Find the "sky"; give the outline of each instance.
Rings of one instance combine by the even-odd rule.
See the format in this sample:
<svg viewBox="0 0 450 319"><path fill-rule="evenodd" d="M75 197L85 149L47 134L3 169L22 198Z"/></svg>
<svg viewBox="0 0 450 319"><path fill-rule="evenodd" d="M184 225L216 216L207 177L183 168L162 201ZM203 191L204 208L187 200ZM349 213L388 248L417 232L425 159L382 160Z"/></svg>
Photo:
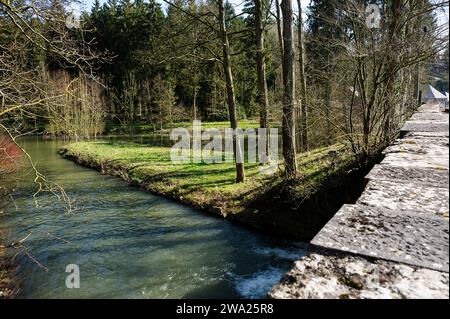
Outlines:
<svg viewBox="0 0 450 319"><path fill-rule="evenodd" d="M439 24L449 24L449 15L448 6L445 13L440 13L439 16ZM233 4L237 13L240 13L241 10L244 2L243 0L229 0L229 2ZM95 0L79 0L82 2L82 6L83 6L82 10L90 11L91 8ZM301 0L304 15L306 14L307 8L310 2L310 0ZM293 10L297 12L297 1L292 1L293 5ZM166 4L161 0L155 0L159 3L161 3L163 8L165 8ZM100 0L100 4L106 2L106 0Z"/></svg>
<svg viewBox="0 0 450 319"><path fill-rule="evenodd" d="M229 0L229 2L233 4L237 13L239 13L241 9L244 2L243 0ZM90 9L95 1L96 0L80 0L84 5L84 10L90 11ZM305 11L310 1L311 0L301 0L303 10ZM293 1L293 6L295 12L297 9L297 5L296 1ZM157 2L162 4L163 8L166 6L162 0L156 0ZM106 2L106 0L100 0L100 4Z"/></svg>

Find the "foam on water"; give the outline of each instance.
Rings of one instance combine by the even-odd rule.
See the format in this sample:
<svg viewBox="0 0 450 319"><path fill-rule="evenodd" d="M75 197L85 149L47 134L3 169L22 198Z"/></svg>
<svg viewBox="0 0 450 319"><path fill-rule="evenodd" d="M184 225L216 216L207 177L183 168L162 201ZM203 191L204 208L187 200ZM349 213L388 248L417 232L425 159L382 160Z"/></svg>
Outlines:
<svg viewBox="0 0 450 319"><path fill-rule="evenodd" d="M236 280L235 288L240 295L244 298L255 299L260 298L264 298L273 286L278 283L285 272L283 269L270 267L270 268L264 271L258 272L247 278L241 277L237 277Z"/></svg>

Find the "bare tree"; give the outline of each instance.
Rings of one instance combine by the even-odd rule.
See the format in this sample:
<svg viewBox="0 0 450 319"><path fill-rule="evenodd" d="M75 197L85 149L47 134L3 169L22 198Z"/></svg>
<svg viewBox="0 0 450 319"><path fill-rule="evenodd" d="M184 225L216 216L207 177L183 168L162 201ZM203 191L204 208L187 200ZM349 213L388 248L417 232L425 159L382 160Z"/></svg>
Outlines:
<svg viewBox="0 0 450 319"><path fill-rule="evenodd" d="M235 131L238 127L238 122L236 108L234 86L232 72L230 52L230 48L227 29L225 13L224 2L223 0L218 0L219 17L220 25L220 37L222 44L223 53L222 62L225 76L227 92L227 102L228 104L231 127ZM235 134L233 136L234 153L236 161L236 182L241 182L245 181L245 174L243 161L237 157L243 156L240 143Z"/></svg>
<svg viewBox="0 0 450 319"><path fill-rule="evenodd" d="M388 1L380 9L384 19L380 26L374 27L366 22L365 5L357 1L349 0L344 3L336 2L336 10L343 13L342 18L334 22L334 27L341 30L341 37L333 40L330 45L340 48L333 61L339 76L340 85L349 89L350 94L341 101L347 113L345 122L330 116L330 123L342 130L352 149L362 163L366 162L370 155L377 152L396 135L404 113L413 110L417 106L414 90L410 88L410 77L408 73L413 72L416 65L435 56L448 45L448 25L437 26L431 17L438 9L448 5L448 1L420 2L413 2L405 0ZM428 17L435 26L428 32L424 32L423 26L414 23L417 17Z"/></svg>
<svg viewBox="0 0 450 319"><path fill-rule="evenodd" d="M256 54L256 63L258 87L258 98L260 113L260 128L268 128L269 125L268 120L268 111L269 105L268 94L268 90L266 78L266 54L264 44L263 8L262 0L254 0L255 8L255 22ZM267 136L263 138L265 138L265 147L267 151L268 145ZM266 158L262 158L261 161L266 163L267 159ZM264 154L268 154L265 151Z"/></svg>
<svg viewBox="0 0 450 319"><path fill-rule="evenodd" d="M280 4L279 0L275 0L275 9L276 7L275 13L275 17L277 26L278 44L279 44L280 56L283 57L283 53L284 47L283 40L282 21L282 19L280 9Z"/></svg>
<svg viewBox="0 0 450 319"><path fill-rule="evenodd" d="M302 13L301 0L297 0L298 8L298 48L299 70L300 94L301 94L300 101L301 105L300 134L299 138L301 139L301 151L304 152L308 151L308 138L307 117L308 119L307 100L306 77L305 70L305 57L306 59L304 42L303 25L303 20Z"/></svg>
<svg viewBox="0 0 450 319"><path fill-rule="evenodd" d="M209 39L200 44L208 56L203 55L193 56L189 53L190 58L197 58L209 61L219 62L223 69L224 76L226 87L226 101L227 101L230 125L234 131L238 126L238 122L233 75L232 71L231 54L228 26L229 21L226 15L225 4L223 0L214 0L211 6L202 6L202 10L198 12L187 9L173 1L162 0L173 8L178 10L191 20L197 22L205 28L209 34ZM236 160L236 182L241 182L245 181L245 168L242 160L243 154L239 140L233 134L234 157ZM221 52L219 54L213 45L219 41Z"/></svg>
<svg viewBox="0 0 450 319"><path fill-rule="evenodd" d="M285 164L285 173L287 179L295 178L297 175L297 164L295 146L295 87L294 64L295 58L293 36L293 13L291 0L282 0L281 7L283 15L283 40L284 44L283 65L283 84L284 88L283 101L282 136L283 138L283 153Z"/></svg>
<svg viewBox="0 0 450 319"><path fill-rule="evenodd" d="M47 180L36 168L31 158L20 145L17 138L24 134L24 119L45 116L45 106L56 99L61 98L61 93L54 94L45 90L46 86L42 79L39 64L30 63L32 57L36 57L39 51L49 54L63 67L77 69L85 76L95 80L92 66L94 62L99 60L99 55L90 50L89 44L80 42L74 35L74 30L68 29L65 9L71 1L62 0L57 2L49 0L33 1L12 1L0 0L0 29L2 33L2 40L0 44L0 129L21 151L28 160L35 176L34 181L38 187L35 197L39 192L48 191L64 199L70 211L70 201L62 188L58 185Z"/></svg>

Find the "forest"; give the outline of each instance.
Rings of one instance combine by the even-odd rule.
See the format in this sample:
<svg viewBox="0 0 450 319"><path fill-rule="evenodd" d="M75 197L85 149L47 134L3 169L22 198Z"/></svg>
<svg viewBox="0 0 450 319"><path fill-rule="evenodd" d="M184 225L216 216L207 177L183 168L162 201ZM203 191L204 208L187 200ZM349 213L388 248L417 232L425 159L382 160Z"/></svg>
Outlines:
<svg viewBox="0 0 450 319"><path fill-rule="evenodd" d="M392 140L402 122L417 107L422 83L427 83L430 69L434 65L448 63L447 25L438 22L439 13L448 3L437 1L311 1L303 14L300 0L294 13L292 1L245 1L237 13L233 5L223 1L117 1L95 2L90 10L75 17L77 26L68 25L70 1L4 1L0 10L2 59L1 87L2 109L1 125L4 130L13 134L32 130L49 136L76 139L94 139L103 134L133 134L161 130L179 123L199 119L206 122L229 121L232 128L238 127L240 120L253 120L261 127L282 127L284 155L287 175L297 175L295 154L344 142L361 162Z"/></svg>
<svg viewBox="0 0 450 319"><path fill-rule="evenodd" d="M36 219L47 218L47 226L58 220L52 213L95 212L103 222L97 226L96 218L74 222L78 218L91 218L89 214L79 214L67 224L81 233L80 226L110 234L119 229L138 233L141 226L133 223L139 221L148 227L146 235L162 232L165 237L183 228L182 221L195 228L201 223L184 206L226 217L252 228L309 242L342 205L356 200L364 186L364 174L379 161L383 150L397 139L401 128L423 102L429 83L445 93L449 90L448 0L241 0L0 0L0 215L21 209L31 216L29 229L6 245L1 244L5 233L0 226L0 272L4 247L18 250L42 270L51 270L54 262L33 240L45 223ZM178 164L171 162L171 133L180 128L194 135L196 122L201 121L203 128L199 133L232 131L230 152L220 152L229 162L208 163L200 156L198 161ZM120 184L69 165L67 160L122 179L158 197L145 198ZM245 149L253 138L237 136L239 130L263 132L257 163ZM239 230L224 239L224 246L238 246L256 240ZM159 229L142 219L154 205L165 212L153 218L167 222ZM268 129L275 129L281 160L271 158ZM195 292L184 282L172 293L178 298ZM125 243L123 263L136 259ZM46 228L40 232L59 240L58 230L65 231L63 224L52 235ZM276 172L260 174L266 164L275 165ZM134 214L134 204L141 215L124 219L124 212ZM104 206L115 218L102 220ZM40 290L27 287L28 291L50 297ZM161 292L151 291L150 297L166 296ZM34 254L25 246L28 242L37 250ZM256 252L268 248L259 242ZM155 265L167 255L155 256ZM138 203L155 200L144 208ZM181 251L179 256L190 256L191 252ZM178 238L169 238L166 242L177 243ZM98 256L83 252L93 260ZM154 271L164 273L164 265ZM212 224L203 225L208 233Z"/></svg>

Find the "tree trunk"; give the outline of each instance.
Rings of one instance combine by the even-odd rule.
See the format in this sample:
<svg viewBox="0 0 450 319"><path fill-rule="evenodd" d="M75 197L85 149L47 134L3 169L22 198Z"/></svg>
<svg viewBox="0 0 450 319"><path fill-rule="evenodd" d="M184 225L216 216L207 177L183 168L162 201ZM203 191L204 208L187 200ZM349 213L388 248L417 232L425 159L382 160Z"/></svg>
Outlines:
<svg viewBox="0 0 450 319"><path fill-rule="evenodd" d="M395 68L397 63L395 54L394 53L388 56L389 61L386 65L386 72L388 75L385 84L383 107L384 115L384 131L383 137L385 144L388 144L391 140L394 134L395 122L394 122L396 103L398 102L393 98L395 95L395 83L397 79L397 74L388 74ZM396 48L397 36L400 31L398 27L401 11L401 3L398 1L393 1L390 5L391 16L388 35L391 46Z"/></svg>
<svg viewBox="0 0 450 319"><path fill-rule="evenodd" d="M417 62L415 66L414 77L414 96L416 103L416 107L421 107L422 93L420 89L421 77L421 62ZM423 17L420 15L413 19L413 32L422 32L422 23ZM425 5L424 0L416 0L415 6L416 5L420 8L424 8Z"/></svg>
<svg viewBox="0 0 450 319"><path fill-rule="evenodd" d="M257 50L256 55L256 61L258 88L258 100L260 111L260 128L268 128L268 109L269 105L268 96L268 89L266 79L266 71L265 54L264 41L263 16L262 0L254 0L255 8L255 28L256 46ZM265 152L260 154L268 154L268 140L266 134L265 139ZM267 158L259 158L262 163L267 163Z"/></svg>
<svg viewBox="0 0 450 319"><path fill-rule="evenodd" d="M302 148L302 144L301 131L302 126L300 121L302 117L301 114L301 106L302 102L301 99L298 99L296 104L295 107L295 118L297 122L296 123L296 130L295 134L296 138L295 137L296 148L296 152L301 152Z"/></svg>
<svg viewBox="0 0 450 319"><path fill-rule="evenodd" d="M197 88L195 84L194 83L193 90L193 99L192 112L193 120L196 120L197 118L196 110L197 106L196 107L197 93Z"/></svg>
<svg viewBox="0 0 450 319"><path fill-rule="evenodd" d="M414 78L414 98L417 104L417 107L420 107L421 103L420 88L420 62L418 62L415 67Z"/></svg>
<svg viewBox="0 0 450 319"><path fill-rule="evenodd" d="M265 52L264 43L263 24L262 19L263 15L262 0L254 0L255 6L255 24L256 46L257 50L256 55L257 77L258 85L258 100L260 108L260 128L268 128L268 91L266 79L266 75Z"/></svg>
<svg viewBox="0 0 450 319"><path fill-rule="evenodd" d="M293 19L292 4L291 0L282 0L281 7L283 15L283 40L284 44L283 65L283 84L284 88L283 97L283 119L282 123L283 153L285 164L285 169L286 179L296 178L297 174L297 166L295 146L295 98L294 57L293 32Z"/></svg>
<svg viewBox="0 0 450 319"><path fill-rule="evenodd" d="M324 101L325 105L326 126L326 137L327 139L326 144L329 145L333 144L332 141L334 138L332 131L331 122L331 106L332 86L331 82L328 78L325 83Z"/></svg>
<svg viewBox="0 0 450 319"><path fill-rule="evenodd" d="M220 28L220 37L222 42L223 56L223 67L225 76L227 93L227 102L228 104L231 127L234 131L238 127L238 123L236 111L235 97L233 79L231 66L230 49L227 31L225 15L224 2L223 0L219 0L218 3L219 10ZM243 163L238 163L237 159L237 155L242 153L240 144L234 133L233 135L234 157L236 161L236 182L241 182L245 181L245 176L244 167Z"/></svg>
<svg viewBox="0 0 450 319"><path fill-rule="evenodd" d="M308 112L307 108L306 87L305 61L305 51L303 33L303 20L302 15L301 0L297 0L299 10L298 23L298 27L299 65L299 78L300 82L301 104L301 119L300 124L301 148L302 152L308 151L308 131L307 124Z"/></svg>
<svg viewBox="0 0 450 319"><path fill-rule="evenodd" d="M280 5L279 0L275 0L276 12L277 31L278 35L279 45L280 55L282 59L283 56L284 46L283 42L282 25L281 18Z"/></svg>

